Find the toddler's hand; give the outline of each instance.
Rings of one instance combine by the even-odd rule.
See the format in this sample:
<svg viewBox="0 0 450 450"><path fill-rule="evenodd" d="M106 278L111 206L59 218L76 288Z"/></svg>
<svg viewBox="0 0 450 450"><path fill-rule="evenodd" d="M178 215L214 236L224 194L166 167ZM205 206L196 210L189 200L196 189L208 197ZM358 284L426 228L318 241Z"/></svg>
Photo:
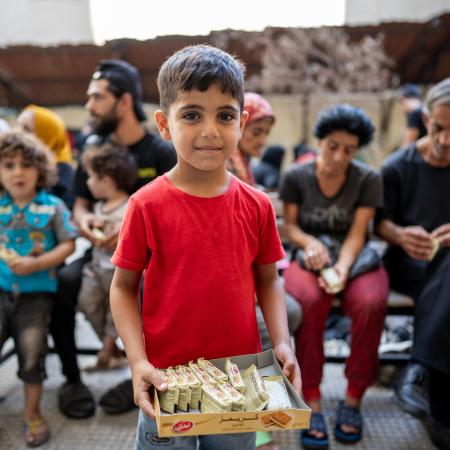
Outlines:
<svg viewBox="0 0 450 450"><path fill-rule="evenodd" d="M11 260L8 264L12 272L18 275L28 275L37 271L38 269L38 265L35 257L31 256L26 256L22 257L18 257Z"/></svg>
<svg viewBox="0 0 450 450"><path fill-rule="evenodd" d="M282 343L275 347L274 352L277 359L282 365L283 374L287 377L293 386L296 391L300 394L302 390L302 385L300 368L294 352L291 346L284 343Z"/></svg>
<svg viewBox="0 0 450 450"><path fill-rule="evenodd" d="M161 391L167 390L167 385L153 365L151 365L147 360L143 360L131 366L132 374L132 379L135 404L150 418L155 418L155 413L150 396L150 387L153 385L157 389Z"/></svg>

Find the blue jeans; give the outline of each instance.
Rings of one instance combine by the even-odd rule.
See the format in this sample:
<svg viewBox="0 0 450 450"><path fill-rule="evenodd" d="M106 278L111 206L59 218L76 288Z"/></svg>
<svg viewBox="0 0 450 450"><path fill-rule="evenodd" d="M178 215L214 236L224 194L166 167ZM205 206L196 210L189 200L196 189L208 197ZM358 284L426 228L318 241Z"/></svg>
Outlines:
<svg viewBox="0 0 450 450"><path fill-rule="evenodd" d="M164 449L177 450L215 450L255 450L255 433L244 433L213 435L174 437L162 438L158 437L156 421L150 419L140 410L136 438L136 445L135 450L160 450Z"/></svg>

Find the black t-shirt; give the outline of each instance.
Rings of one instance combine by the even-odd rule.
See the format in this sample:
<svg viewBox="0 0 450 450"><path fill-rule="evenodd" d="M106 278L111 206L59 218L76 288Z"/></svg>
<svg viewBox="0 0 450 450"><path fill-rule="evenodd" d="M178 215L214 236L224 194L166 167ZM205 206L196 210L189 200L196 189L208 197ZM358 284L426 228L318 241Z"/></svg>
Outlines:
<svg viewBox="0 0 450 450"><path fill-rule="evenodd" d="M376 208L382 205L382 187L380 175L366 164L353 160L349 166L345 182L339 191L332 197L325 196L320 189L316 176L316 161L294 166L288 170L283 178L280 189L280 197L284 202L298 204L299 210L298 225L305 232L314 236L318 236L322 234L327 234L340 240L344 239L353 223L355 213L357 208L362 207Z"/></svg>
<svg viewBox="0 0 450 450"><path fill-rule="evenodd" d="M445 168L433 167L425 161L414 143L405 149L396 152L388 157L384 163L381 170L384 186L384 209L377 211L377 224L384 218L388 219L400 226L420 225L429 232L446 223L450 223L450 166Z"/></svg>
<svg viewBox="0 0 450 450"><path fill-rule="evenodd" d="M419 133L418 139L426 135L427 131L423 121L422 114L422 108L417 108L407 114L407 127L410 128L414 128L418 129Z"/></svg>
<svg viewBox="0 0 450 450"><path fill-rule="evenodd" d="M130 193L131 194L152 180L168 171L175 165L177 160L176 153L171 143L162 140L147 130L142 139L132 145L128 146L129 150L135 158L138 168L138 178ZM73 192L76 197L82 197L92 202L94 199L87 186L87 174L79 164L75 174L73 186ZM103 138L96 136L91 136L88 140L87 144L100 144L110 138Z"/></svg>

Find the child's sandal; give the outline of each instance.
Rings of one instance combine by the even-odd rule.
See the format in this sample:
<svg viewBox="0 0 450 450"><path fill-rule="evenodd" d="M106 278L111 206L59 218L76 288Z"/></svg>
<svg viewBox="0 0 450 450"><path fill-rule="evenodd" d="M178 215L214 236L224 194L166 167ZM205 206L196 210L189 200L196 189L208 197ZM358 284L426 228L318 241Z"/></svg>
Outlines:
<svg viewBox="0 0 450 450"><path fill-rule="evenodd" d="M28 447L37 447L45 443L49 440L50 436L50 432L47 423L43 417L39 417L33 420L25 419L24 424L24 434L25 442Z"/></svg>

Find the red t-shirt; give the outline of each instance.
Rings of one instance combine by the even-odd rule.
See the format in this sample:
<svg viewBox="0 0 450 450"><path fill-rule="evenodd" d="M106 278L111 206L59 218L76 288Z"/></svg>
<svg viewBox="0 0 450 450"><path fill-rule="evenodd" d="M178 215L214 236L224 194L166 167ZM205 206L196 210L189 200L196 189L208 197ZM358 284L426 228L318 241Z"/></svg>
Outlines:
<svg viewBox="0 0 450 450"><path fill-rule="evenodd" d="M165 175L142 188L130 198L120 234L117 248L112 260L119 267L127 270L144 271L144 294L142 310L142 320L146 351L149 361L157 367L183 364L192 359L203 356L209 359L258 352L260 347L255 311L255 289L253 265L274 263L284 256L277 230L274 211L268 196L233 177L227 191L222 195L210 198L192 196L176 188Z"/></svg>

